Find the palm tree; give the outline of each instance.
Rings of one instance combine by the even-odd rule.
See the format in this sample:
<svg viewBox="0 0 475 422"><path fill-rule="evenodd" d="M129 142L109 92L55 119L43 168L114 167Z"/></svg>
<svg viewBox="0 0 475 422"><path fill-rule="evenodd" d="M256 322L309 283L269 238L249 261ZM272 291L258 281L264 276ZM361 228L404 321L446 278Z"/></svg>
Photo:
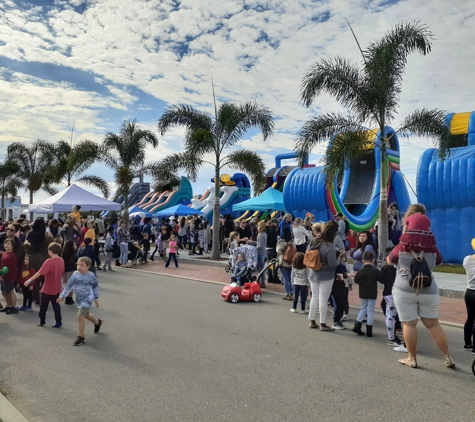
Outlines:
<svg viewBox="0 0 475 422"><path fill-rule="evenodd" d="M83 140L71 146L68 142L60 141L54 146L55 166L55 179L58 183L63 182L68 186L73 182L78 182L97 187L107 199L110 193L108 183L100 177L95 175L80 175L93 165L99 159L99 145L94 142L87 140Z"/></svg>
<svg viewBox="0 0 475 422"><path fill-rule="evenodd" d="M353 32L363 59L360 67L341 57L320 60L314 64L309 72L303 77L301 85L301 99L305 106L309 107L317 95L325 92L331 95L346 109L346 113L325 113L313 118L305 123L298 136L295 149L299 157L299 163L302 167L305 159L314 147L321 142L332 140L332 148L328 149L323 159L323 168L326 173L327 186L332 187L336 176L341 168L359 159L369 144L367 136L369 127L377 127L381 135L379 151L382 163L386 163L391 136L385 135L385 128L393 119L397 113L402 87L402 79L409 54L416 52L426 55L431 51L432 34L425 25L415 22L404 22L397 25L382 38L370 44L366 50L362 50ZM411 134L432 137L439 150L439 154L442 160L450 153L450 134L445 125L446 112L436 109L428 109L422 108L405 117L396 132L400 135L407 136ZM387 187L388 166L381 165L380 179L381 177L378 237L378 245L386 245L388 240Z"/></svg>
<svg viewBox="0 0 475 422"><path fill-rule="evenodd" d="M20 170L17 175L22 178L25 187L29 194L29 203L33 204L34 194L40 190L45 190L49 195L53 195L58 192L52 185L54 181L54 167L52 164L55 158L51 156L51 152L54 148L51 143L39 139L31 144L16 142L9 145L7 151L7 160L14 162L19 166Z"/></svg>
<svg viewBox="0 0 475 422"><path fill-rule="evenodd" d="M0 164L0 184L1 206L1 216L4 220L5 216L5 198L9 198L13 201L18 194L19 189L23 187L23 179L19 176L20 168L17 163L10 161L6 160Z"/></svg>
<svg viewBox="0 0 475 422"><path fill-rule="evenodd" d="M213 220L216 228L213 233L212 259L220 259L219 244L220 186L220 173L223 167L227 167L245 172L250 175L256 193L261 192L265 185L264 162L255 152L244 149L230 151L242 137L246 131L252 127L259 127L265 140L274 133L274 124L271 112L266 108L254 102L248 102L240 105L229 103L223 103L218 109L215 104L215 117L187 105L176 105L167 108L159 120L158 125L159 132L163 136L172 126L184 126L186 130L184 152L172 154L157 164L154 173L156 178L170 180L170 173L175 173L180 169L184 169L191 180L195 181L200 167L205 164L213 166L215 175ZM212 156L208 162L207 155Z"/></svg>
<svg viewBox="0 0 475 422"><path fill-rule="evenodd" d="M124 122L121 127L119 134L108 132L104 138L100 153L100 159L104 161L115 173L114 177L118 190L117 195L124 196L124 217L128 224L128 197L130 188L134 178L140 178L148 171L145 165L146 147L149 145L155 148L158 146L158 140L156 136L152 131L140 128L135 118Z"/></svg>

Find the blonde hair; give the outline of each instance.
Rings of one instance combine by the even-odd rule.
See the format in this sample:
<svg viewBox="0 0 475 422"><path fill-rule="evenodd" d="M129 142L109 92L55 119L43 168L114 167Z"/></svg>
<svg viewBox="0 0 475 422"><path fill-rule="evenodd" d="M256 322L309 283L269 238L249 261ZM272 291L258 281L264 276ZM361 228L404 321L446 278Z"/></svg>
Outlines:
<svg viewBox="0 0 475 422"><path fill-rule="evenodd" d="M83 256L83 257L78 258L78 263L79 261L84 263L89 269L91 266L92 262L90 258L88 257Z"/></svg>
<svg viewBox="0 0 475 422"><path fill-rule="evenodd" d="M286 213L283 217L284 220L288 220L288 219L292 220L292 214L288 213Z"/></svg>
<svg viewBox="0 0 475 422"><path fill-rule="evenodd" d="M322 233L325 227L325 223L323 222L317 222L312 225L312 232L321 233Z"/></svg>
<svg viewBox="0 0 475 422"><path fill-rule="evenodd" d="M303 226L309 226L315 218L316 217L312 214L310 214L306 216L303 224L305 225Z"/></svg>
<svg viewBox="0 0 475 422"><path fill-rule="evenodd" d="M295 219L293 225L295 227L296 227L300 225L302 225L303 221L301 217L300 219L299 217Z"/></svg>
<svg viewBox="0 0 475 422"><path fill-rule="evenodd" d="M227 246L228 251L229 250L231 246L232 241L236 239L235 238L240 236L238 232L236 231L234 231L229 234L228 248Z"/></svg>
<svg viewBox="0 0 475 422"><path fill-rule="evenodd" d="M424 205L419 203L417 204L411 204L408 208L402 219L403 223L404 223L407 218L412 215L416 213L420 213L424 215L426 215L426 209Z"/></svg>
<svg viewBox="0 0 475 422"><path fill-rule="evenodd" d="M257 229L258 233L265 233L266 231L266 225L264 221L259 221L257 225Z"/></svg>

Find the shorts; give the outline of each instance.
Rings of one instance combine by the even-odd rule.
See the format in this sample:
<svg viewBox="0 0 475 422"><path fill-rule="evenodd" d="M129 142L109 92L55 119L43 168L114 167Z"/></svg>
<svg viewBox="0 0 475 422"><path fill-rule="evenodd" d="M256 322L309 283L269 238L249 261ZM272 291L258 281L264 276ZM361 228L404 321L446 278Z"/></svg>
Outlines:
<svg viewBox="0 0 475 422"><path fill-rule="evenodd" d="M1 283L1 291L7 293L8 293L14 290L14 288L15 280L2 280Z"/></svg>
<svg viewBox="0 0 475 422"><path fill-rule="evenodd" d="M399 318L403 322L409 322L420 318L434 319L438 318L439 303L440 299L439 294L421 294L417 295L414 293L405 292L397 289L393 289L393 297Z"/></svg>
<svg viewBox="0 0 475 422"><path fill-rule="evenodd" d="M90 308L89 308L82 307L78 308L78 317L86 317L90 312Z"/></svg>

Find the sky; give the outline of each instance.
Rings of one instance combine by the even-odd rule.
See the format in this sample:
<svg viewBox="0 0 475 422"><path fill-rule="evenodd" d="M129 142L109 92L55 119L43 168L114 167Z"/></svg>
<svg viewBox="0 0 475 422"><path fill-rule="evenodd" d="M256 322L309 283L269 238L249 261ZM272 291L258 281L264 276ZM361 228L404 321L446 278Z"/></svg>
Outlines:
<svg viewBox="0 0 475 422"><path fill-rule="evenodd" d="M252 149L262 156L267 169L274 167L274 155L292 151L297 133L306 121L319 113L345 111L328 95L320 95L308 109L301 105L299 91L301 78L312 64L322 59L339 55L360 64L361 58L345 18L350 22L362 46L384 35L395 24L403 20L419 20L428 26L435 38L432 51L428 56L411 55L408 60L398 115L392 124L395 128L405 115L421 107L438 108L452 112L473 111L475 106L473 83L475 33L472 26L475 10L470 2L458 0L410 0L406 1L388 0L136 0L1 0L0 12L0 160L11 142L31 142L39 138L50 141L89 139L100 143L107 131L118 132L124 119L136 118L141 126L157 132L157 122L167 105L185 103L207 112L213 113L211 74L218 102L230 101L238 103L255 100L272 110L275 121L275 135L265 143L256 131L248 132L237 146ZM415 191L418 157L433 144L430 139L412 137L401 141L401 169ZM147 159L153 162L182 149L183 129L177 128L160 137L160 147L147 151ZM211 184L212 170L211 166L203 167L194 186L194 194L202 194ZM113 173L97 163L84 174L101 174L113 187ZM310 161L318 165L326 145L321 145L313 151ZM37 192L35 201L48 197L47 193ZM21 196L25 204L28 197L26 193Z"/></svg>

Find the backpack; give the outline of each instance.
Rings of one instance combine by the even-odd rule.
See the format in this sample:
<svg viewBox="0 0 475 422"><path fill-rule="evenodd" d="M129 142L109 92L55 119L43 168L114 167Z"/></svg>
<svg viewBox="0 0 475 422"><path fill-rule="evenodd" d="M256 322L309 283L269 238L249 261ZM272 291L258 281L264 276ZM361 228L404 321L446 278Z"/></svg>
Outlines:
<svg viewBox="0 0 475 422"><path fill-rule="evenodd" d="M295 246L293 243L289 243L283 256L283 260L288 263L292 263L294 257L297 251L296 247Z"/></svg>
<svg viewBox="0 0 475 422"><path fill-rule="evenodd" d="M315 271L319 271L323 268L323 264L320 259L320 253L318 249L308 249L305 254L303 262L306 267Z"/></svg>
<svg viewBox="0 0 475 422"><path fill-rule="evenodd" d="M425 258L423 257L424 251L421 251L418 256L412 249L411 252L414 257L410 266L410 272L409 270L410 278L409 283L412 289L416 289L416 295L418 295L420 289L426 288L430 286L432 281L432 274L430 269Z"/></svg>

